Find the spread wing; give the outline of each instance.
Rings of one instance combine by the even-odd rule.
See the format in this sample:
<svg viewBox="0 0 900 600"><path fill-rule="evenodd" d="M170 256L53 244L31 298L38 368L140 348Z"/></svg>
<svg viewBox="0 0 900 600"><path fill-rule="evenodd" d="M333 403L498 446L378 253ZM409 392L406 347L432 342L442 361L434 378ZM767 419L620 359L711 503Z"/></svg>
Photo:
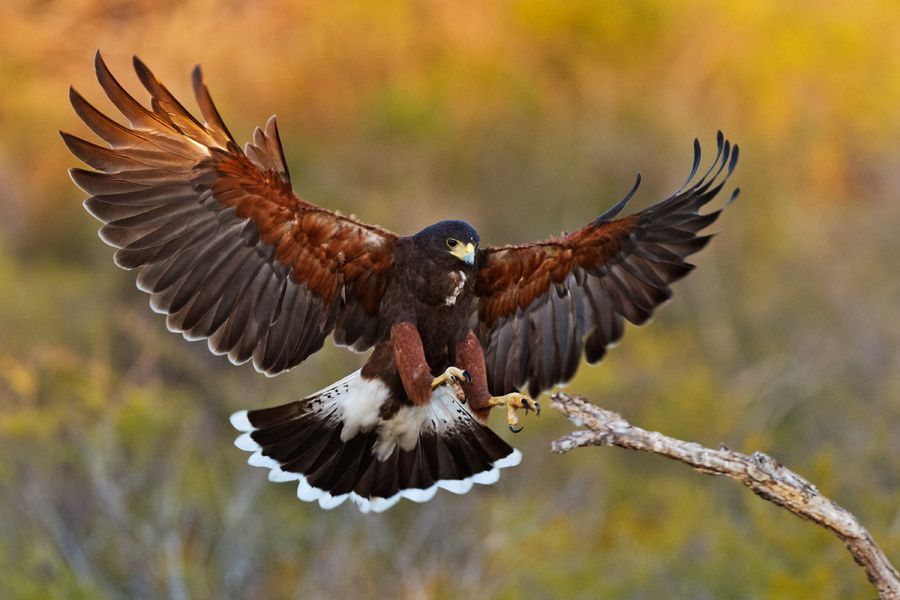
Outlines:
<svg viewBox="0 0 900 600"><path fill-rule="evenodd" d="M97 53L95 70L102 89L130 124L125 127L101 113L75 91L70 91L72 106L87 126L108 144L106 148L62 132L66 144L77 157L96 170L71 169L72 179L91 196L85 202L86 209L104 224L100 229L101 238L116 249L115 262L126 269L138 269L137 286L151 295L151 308L167 315L167 327L191 339L207 338L210 349L240 364L251 359L257 369L271 375L294 366L319 349L333 330L336 342L361 350L373 345L384 329L378 311L390 274L397 235L310 204L293 193L274 117L261 129L257 128L252 141L241 152L213 104L198 66L193 73L194 91L204 122L191 115L136 57L133 62L139 78L151 95L151 108L142 107L115 79Z"/></svg>
<svg viewBox="0 0 900 600"><path fill-rule="evenodd" d="M695 140L693 170L684 185L669 198L634 215L615 219L639 186L640 177L626 198L583 228L566 235L531 244L486 248L480 252L475 292L479 299L475 328L484 350L491 393L504 394L526 386L532 396L573 378L583 352L590 363L600 361L609 346L621 339L625 320L638 325L648 321L655 308L671 297L670 284L694 269L684 258L702 249L713 236L699 233L717 218L722 209L700 215L699 210L719 192L736 165L739 151L718 133L718 155L709 170L694 183L700 159L699 143ZM735 199L739 190L735 190L728 202Z"/></svg>

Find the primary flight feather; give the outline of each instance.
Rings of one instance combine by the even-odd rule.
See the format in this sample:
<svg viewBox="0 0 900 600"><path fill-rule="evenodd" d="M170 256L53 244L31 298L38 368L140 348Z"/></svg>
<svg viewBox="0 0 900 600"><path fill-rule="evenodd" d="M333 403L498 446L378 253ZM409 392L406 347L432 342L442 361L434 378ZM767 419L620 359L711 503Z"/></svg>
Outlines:
<svg viewBox="0 0 900 600"><path fill-rule="evenodd" d="M290 369L320 349L327 338L358 351L374 349L363 367L341 381L291 404L234 413L231 423L242 432L235 445L252 453L249 464L268 468L270 480L298 482L298 497L331 508L350 498L362 511L382 511L404 497L421 503L441 488L463 494L475 483L494 483L501 469L519 463L520 454L484 425L492 407L505 406L510 429L517 431L519 409L541 411L533 397L573 377L583 355L593 364L622 336L625 320L641 325L672 294L668 285L694 268L684 259L704 247L711 237L701 233L722 211L698 212L721 190L737 161L739 151L719 134L717 158L698 180L700 148L695 140L693 169L684 186L667 199L630 216L616 218L635 191L599 218L569 234L530 244L483 248L475 228L461 221L441 221L413 235L402 236L309 203L293 191L274 116L242 150L227 129L208 92L199 67L193 72L193 88L203 121L196 119L136 57L134 69L150 96L149 109L133 98L115 79L98 53L95 62L99 84L129 125L122 125L100 112L73 89L69 96L76 113L108 147L61 133L71 152L94 170L71 169L72 178L89 196L84 207L103 224L99 236L116 249L115 264L138 271L137 286L151 295L151 308L166 315L166 326L192 340L206 339L211 350L270 375Z"/></svg>

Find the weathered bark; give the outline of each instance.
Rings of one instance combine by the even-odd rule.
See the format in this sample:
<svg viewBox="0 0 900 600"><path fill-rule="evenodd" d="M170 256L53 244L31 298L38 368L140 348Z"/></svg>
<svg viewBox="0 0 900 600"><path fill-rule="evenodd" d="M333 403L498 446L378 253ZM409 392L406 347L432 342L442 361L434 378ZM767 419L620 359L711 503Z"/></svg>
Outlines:
<svg viewBox="0 0 900 600"><path fill-rule="evenodd" d="M821 494L816 486L792 471L767 454L755 452L749 456L723 447L714 450L695 443L672 438L658 432L648 431L630 424L619 414L600 408L580 397L559 393L552 396L551 404L570 418L576 426L585 428L566 435L552 443L552 450L557 453L563 453L578 447L591 445L612 446L654 453L685 463L705 474L726 476L738 480L759 496L831 531L844 542L856 562L865 569L869 581L877 588L880 599L900 600L900 575L868 532L851 513Z"/></svg>

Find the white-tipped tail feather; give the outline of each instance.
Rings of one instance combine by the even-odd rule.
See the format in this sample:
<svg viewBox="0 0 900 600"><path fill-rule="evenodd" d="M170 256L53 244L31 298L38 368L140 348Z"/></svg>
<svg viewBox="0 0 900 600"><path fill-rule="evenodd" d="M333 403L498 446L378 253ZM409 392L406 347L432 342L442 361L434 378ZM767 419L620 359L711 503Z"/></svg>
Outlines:
<svg viewBox="0 0 900 600"><path fill-rule="evenodd" d="M431 500L439 488L458 494L468 493L474 484L490 485L499 479L499 470L517 465L522 456L490 430L476 421L466 405L458 401L452 389L445 385L436 389L429 404L417 407L403 406L384 419L381 406L389 399L389 389L379 381L364 378L359 371L303 400L278 407L253 411L239 411L230 416L231 423L241 434L235 441L236 447L251 453L248 464L269 469L268 480L275 482L298 481L297 496L302 501L317 501L322 508L331 509L349 499L363 512L382 512L404 498L417 502Z"/></svg>

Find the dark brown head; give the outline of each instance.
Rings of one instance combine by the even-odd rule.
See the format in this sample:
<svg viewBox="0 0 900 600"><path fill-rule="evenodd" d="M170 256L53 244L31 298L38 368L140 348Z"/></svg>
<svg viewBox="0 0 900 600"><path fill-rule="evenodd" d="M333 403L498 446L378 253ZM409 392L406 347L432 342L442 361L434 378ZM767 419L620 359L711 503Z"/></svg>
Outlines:
<svg viewBox="0 0 900 600"><path fill-rule="evenodd" d="M479 241L479 235L473 227L462 221L452 220L438 222L422 230L413 237L417 254L422 255L439 265L445 267L449 270L462 270L466 271L474 269L475 257Z"/></svg>

